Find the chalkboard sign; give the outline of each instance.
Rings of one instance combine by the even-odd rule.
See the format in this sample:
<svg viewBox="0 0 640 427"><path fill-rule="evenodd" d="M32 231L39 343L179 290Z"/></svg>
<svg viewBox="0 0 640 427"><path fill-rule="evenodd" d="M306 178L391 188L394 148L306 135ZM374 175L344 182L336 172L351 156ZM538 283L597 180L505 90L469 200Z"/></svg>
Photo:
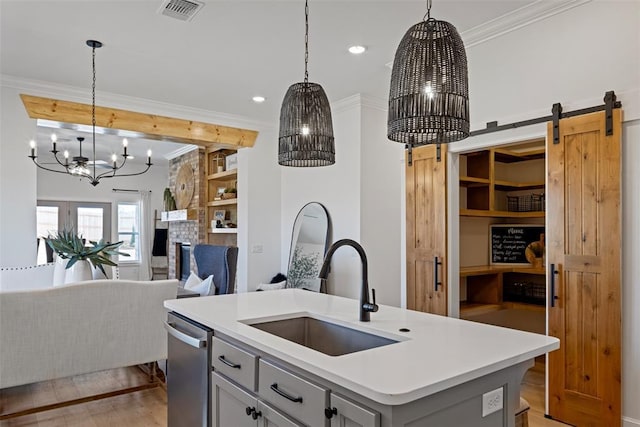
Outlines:
<svg viewBox="0 0 640 427"><path fill-rule="evenodd" d="M525 254L525 250L530 243L539 241L541 234L544 234L544 226L540 225L518 224L496 224L490 226L490 264L517 264L530 265Z"/></svg>

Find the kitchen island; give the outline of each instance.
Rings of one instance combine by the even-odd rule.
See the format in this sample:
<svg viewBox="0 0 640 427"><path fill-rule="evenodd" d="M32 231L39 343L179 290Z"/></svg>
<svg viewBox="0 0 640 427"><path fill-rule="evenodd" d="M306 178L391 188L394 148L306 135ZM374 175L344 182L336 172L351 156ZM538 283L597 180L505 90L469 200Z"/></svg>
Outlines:
<svg viewBox="0 0 640 427"><path fill-rule="evenodd" d="M165 307L213 330L212 357L212 426L225 427L229 399L246 402L245 419L259 422L261 417L267 418L270 410L284 421L267 425L339 425L406 426L412 425L457 426L514 426L514 410L518 407L520 382L524 373L533 363L533 358L558 348L560 342L556 338L381 305L378 313L372 313L370 322L359 322L359 301L295 289L165 301ZM335 357L258 328L262 324L303 316L370 334L389 343ZM234 367L233 357L247 361L242 368ZM301 398L306 386L312 394L313 398ZM277 376L291 374L293 380ZM365 422L354 421L360 414Z"/></svg>

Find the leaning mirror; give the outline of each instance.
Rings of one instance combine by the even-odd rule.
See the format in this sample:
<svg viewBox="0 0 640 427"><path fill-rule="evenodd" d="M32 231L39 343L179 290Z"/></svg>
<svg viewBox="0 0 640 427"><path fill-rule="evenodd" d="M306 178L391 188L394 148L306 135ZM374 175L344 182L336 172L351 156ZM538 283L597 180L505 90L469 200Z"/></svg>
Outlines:
<svg viewBox="0 0 640 427"><path fill-rule="evenodd" d="M321 203L312 202L305 205L299 212L295 220L293 227L287 278L287 288L300 288L320 292L322 281L318 276L328 246L330 229L330 220L327 210Z"/></svg>

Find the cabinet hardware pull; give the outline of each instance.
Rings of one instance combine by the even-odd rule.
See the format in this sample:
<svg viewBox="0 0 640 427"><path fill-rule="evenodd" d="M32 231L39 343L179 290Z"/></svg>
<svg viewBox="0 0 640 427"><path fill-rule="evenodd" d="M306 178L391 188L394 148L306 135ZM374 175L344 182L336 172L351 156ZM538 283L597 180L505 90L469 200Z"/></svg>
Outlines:
<svg viewBox="0 0 640 427"><path fill-rule="evenodd" d="M251 416L254 411L255 413L255 408L250 407L246 407L245 411L247 416Z"/></svg>
<svg viewBox="0 0 640 427"><path fill-rule="evenodd" d="M439 263L437 255L434 258L434 265L433 269L434 273L434 290L438 292L438 284L439 286L443 283L439 282L438 275L438 266L443 264L440 261Z"/></svg>
<svg viewBox="0 0 640 427"><path fill-rule="evenodd" d="M555 276L560 273L555 268L555 264L550 264L550 305L552 308L555 307L555 300L559 299L555 292Z"/></svg>
<svg viewBox="0 0 640 427"><path fill-rule="evenodd" d="M227 360L226 360L224 355L220 355L218 358L221 362L230 367L236 369L241 369L241 365L239 364L235 364Z"/></svg>
<svg viewBox="0 0 640 427"><path fill-rule="evenodd" d="M251 416L253 420L257 420L257 418L262 416L262 415L261 411L256 411L255 408Z"/></svg>
<svg viewBox="0 0 640 427"><path fill-rule="evenodd" d="M169 334L175 338L193 347L198 348L202 348L206 347L207 343L206 339L202 340L191 336L176 329L176 324L172 322L164 322L164 327Z"/></svg>
<svg viewBox="0 0 640 427"><path fill-rule="evenodd" d="M337 408L333 407L334 408L325 408L324 412L327 419L331 419L334 415L337 415Z"/></svg>
<svg viewBox="0 0 640 427"><path fill-rule="evenodd" d="M277 383L274 383L270 386L271 390L272 390L281 396L295 403L302 403L304 398L300 397L293 397L286 393L280 390Z"/></svg>

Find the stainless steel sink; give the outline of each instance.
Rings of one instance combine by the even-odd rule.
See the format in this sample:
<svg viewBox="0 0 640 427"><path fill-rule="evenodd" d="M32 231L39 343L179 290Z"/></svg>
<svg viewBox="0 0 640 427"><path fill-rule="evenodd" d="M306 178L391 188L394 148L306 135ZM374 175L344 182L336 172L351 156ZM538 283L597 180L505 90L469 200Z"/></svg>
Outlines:
<svg viewBox="0 0 640 427"><path fill-rule="evenodd" d="M285 339L331 356L338 356L387 345L397 343L398 341L353 329L310 317L305 316L282 320L248 324L251 326Z"/></svg>

